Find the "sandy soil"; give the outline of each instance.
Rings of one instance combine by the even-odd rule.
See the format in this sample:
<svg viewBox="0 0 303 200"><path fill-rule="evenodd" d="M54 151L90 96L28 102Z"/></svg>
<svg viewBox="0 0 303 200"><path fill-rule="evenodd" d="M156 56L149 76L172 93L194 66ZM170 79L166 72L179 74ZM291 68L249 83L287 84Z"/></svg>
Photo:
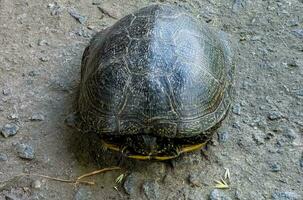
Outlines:
<svg viewBox="0 0 303 200"><path fill-rule="evenodd" d="M0 125L2 132L0 139L0 199L138 199L200 199L238 199L242 200L261 199L303 199L303 137L303 4L302 0L204 0L160 1L181 6L215 29L224 31L231 35L237 63L235 85L236 92L234 106L228 118L213 136L213 142L206 151L207 159L199 152L185 155L169 163L120 160L118 155L107 152L96 157L90 144L81 134L65 125L63 121L72 110L72 105L79 81L81 57L85 47L94 33L111 25L123 16L139 8L157 1L133 0L82 0L72 1L0 0ZM81 184L75 185L51 180L33 175L37 174L68 179L72 179L84 173L119 164L122 170L113 171L87 179L96 182L93 187ZM230 171L229 189L215 189L215 181L224 176L226 169ZM122 173L124 177L121 183L114 182ZM24 173L32 176L19 175Z"/></svg>

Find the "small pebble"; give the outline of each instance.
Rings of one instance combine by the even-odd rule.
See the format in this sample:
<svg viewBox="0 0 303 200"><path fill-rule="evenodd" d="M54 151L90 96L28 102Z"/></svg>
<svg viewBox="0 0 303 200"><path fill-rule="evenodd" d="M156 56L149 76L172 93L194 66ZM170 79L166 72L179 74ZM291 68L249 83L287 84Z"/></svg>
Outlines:
<svg viewBox="0 0 303 200"><path fill-rule="evenodd" d="M235 114L240 115L241 113L241 105L237 103L238 104L235 104L232 108L232 112Z"/></svg>
<svg viewBox="0 0 303 200"><path fill-rule="evenodd" d="M265 135L263 134L264 133L258 130L256 130L253 134L252 139L253 137L253 139L256 143L257 145L261 145L265 143L265 142L264 138L265 140Z"/></svg>
<svg viewBox="0 0 303 200"><path fill-rule="evenodd" d="M136 174L132 173L131 174L127 176L124 182L123 187L126 193L130 195L134 193L135 191L135 185L137 181Z"/></svg>
<svg viewBox="0 0 303 200"><path fill-rule="evenodd" d="M32 182L31 187L37 189L41 188L41 181L37 180L36 180Z"/></svg>
<svg viewBox="0 0 303 200"><path fill-rule="evenodd" d="M63 10L63 9L60 5L59 6L57 2L53 3L48 4L48 8L51 10L51 14L52 16L59 15Z"/></svg>
<svg viewBox="0 0 303 200"><path fill-rule="evenodd" d="M35 113L31 116L30 120L33 121L43 121L45 118L43 114L39 113Z"/></svg>
<svg viewBox="0 0 303 200"><path fill-rule="evenodd" d="M35 71L30 71L28 74L29 76L34 77L40 74Z"/></svg>
<svg viewBox="0 0 303 200"><path fill-rule="evenodd" d="M38 41L38 46L43 46L48 45L48 42L46 40L40 39Z"/></svg>
<svg viewBox="0 0 303 200"><path fill-rule="evenodd" d="M48 62L49 61L49 57L45 56L42 56L38 59L41 60L43 62Z"/></svg>
<svg viewBox="0 0 303 200"><path fill-rule="evenodd" d="M232 127L236 129L240 129L241 127L239 123L240 122L234 122L232 125Z"/></svg>
<svg viewBox="0 0 303 200"><path fill-rule="evenodd" d="M210 194L210 200L231 200L231 198L225 195L224 192L221 191L217 189L214 189Z"/></svg>
<svg viewBox="0 0 303 200"><path fill-rule="evenodd" d="M84 24L86 22L87 18L87 17L82 15L74 8L70 8L68 11L70 15L76 19L76 20L82 24Z"/></svg>
<svg viewBox="0 0 303 200"><path fill-rule="evenodd" d="M223 143L227 141L229 137L229 133L225 131L222 132L218 132L217 136L218 134L218 141L221 143Z"/></svg>
<svg viewBox="0 0 303 200"><path fill-rule="evenodd" d="M18 114L17 113L13 113L9 115L8 118L8 119L13 120L15 120L19 118Z"/></svg>
<svg viewBox="0 0 303 200"><path fill-rule="evenodd" d="M3 95L8 96L11 94L11 89L9 88L4 89L2 91Z"/></svg>
<svg viewBox="0 0 303 200"><path fill-rule="evenodd" d="M100 5L101 4L101 0L93 0L92 3L92 5Z"/></svg>
<svg viewBox="0 0 303 200"><path fill-rule="evenodd" d="M4 125L2 128L1 132L2 134L5 138L16 135L19 129L19 128L16 124L12 123L7 123L9 124Z"/></svg>
<svg viewBox="0 0 303 200"><path fill-rule="evenodd" d="M301 39L303 39L303 29L296 29L291 32L291 33L297 37Z"/></svg>
<svg viewBox="0 0 303 200"><path fill-rule="evenodd" d="M3 153L0 153L0 162L3 161L7 161L8 159L7 155Z"/></svg>
<svg viewBox="0 0 303 200"><path fill-rule="evenodd" d="M290 19L287 24L289 25L287 26L293 27L294 26L298 26L299 25L299 21L298 17L296 18Z"/></svg>
<svg viewBox="0 0 303 200"><path fill-rule="evenodd" d="M153 180L149 181L147 181L143 184L142 188L143 186L143 191L146 196L148 200L158 200L159 198L159 186L157 182Z"/></svg>
<svg viewBox="0 0 303 200"><path fill-rule="evenodd" d="M299 90L294 91L295 95L300 96L298 97L303 97L303 89L299 89Z"/></svg>
<svg viewBox="0 0 303 200"><path fill-rule="evenodd" d="M268 119L273 120L277 120L282 118L283 116L281 112L275 111L270 111L272 112L268 113Z"/></svg>
<svg viewBox="0 0 303 200"><path fill-rule="evenodd" d="M299 64L297 60L293 59L287 63L287 66L292 67L299 67Z"/></svg>
<svg viewBox="0 0 303 200"><path fill-rule="evenodd" d="M281 171L281 165L277 163L274 163L270 164L271 171L273 172L277 172Z"/></svg>
<svg viewBox="0 0 303 200"><path fill-rule="evenodd" d="M272 193L272 200L301 200L301 196L294 192L276 192Z"/></svg>
<svg viewBox="0 0 303 200"><path fill-rule="evenodd" d="M286 127L283 129L283 136L288 139L291 140L295 140L297 138L297 134L296 133L293 129Z"/></svg>
<svg viewBox="0 0 303 200"><path fill-rule="evenodd" d="M19 156L20 157L25 159L32 160L34 157L34 151L33 147L27 144L17 143L16 145L16 149Z"/></svg>

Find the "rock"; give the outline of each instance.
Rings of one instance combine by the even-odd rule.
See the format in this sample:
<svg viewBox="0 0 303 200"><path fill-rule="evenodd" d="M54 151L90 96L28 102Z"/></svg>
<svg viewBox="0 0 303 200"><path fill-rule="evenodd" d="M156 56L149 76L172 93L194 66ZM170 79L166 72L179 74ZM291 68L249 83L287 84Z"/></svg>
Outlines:
<svg viewBox="0 0 303 200"><path fill-rule="evenodd" d="M16 124L12 123L7 123L9 124L4 125L2 128L1 132L2 134L5 138L16 135L19 129L19 128Z"/></svg>
<svg viewBox="0 0 303 200"><path fill-rule="evenodd" d="M135 185L137 184L137 180L138 181L135 173L132 173L126 177L124 182L123 187L126 193L130 195L134 193L135 191Z"/></svg>
<svg viewBox="0 0 303 200"><path fill-rule="evenodd" d="M8 96L12 94L10 93L12 93L10 88L6 88L2 90L2 94L5 96Z"/></svg>
<svg viewBox="0 0 303 200"><path fill-rule="evenodd" d="M262 132L258 130L257 130L253 133L252 137L254 141L255 141L257 145L261 145L265 143L264 139L265 137L263 133L264 132Z"/></svg>
<svg viewBox="0 0 303 200"><path fill-rule="evenodd" d="M60 5L59 6L57 2L52 3L48 4L47 8L48 7L50 9L51 13L52 16L57 15L59 15L63 10L63 9Z"/></svg>
<svg viewBox="0 0 303 200"><path fill-rule="evenodd" d="M297 16L296 18L290 19L287 23L287 25L291 27L296 26L300 25L299 24L299 19Z"/></svg>
<svg viewBox="0 0 303 200"><path fill-rule="evenodd" d="M8 159L7 155L3 153L0 153L0 162L3 161L7 161Z"/></svg>
<svg viewBox="0 0 303 200"><path fill-rule="evenodd" d="M18 113L11 113L8 117L8 119L13 120L15 120L19 118Z"/></svg>
<svg viewBox="0 0 303 200"><path fill-rule="evenodd" d="M241 105L237 103L238 104L235 104L232 108L232 112L235 114L240 115L241 113Z"/></svg>
<svg viewBox="0 0 303 200"><path fill-rule="evenodd" d="M42 184L41 185L41 181L37 180L36 180L32 182L31 187L35 189L40 189Z"/></svg>
<svg viewBox="0 0 303 200"><path fill-rule="evenodd" d="M74 8L70 8L68 11L70 15L76 19L76 20L82 24L84 24L86 22L87 18L87 17L82 15Z"/></svg>
<svg viewBox="0 0 303 200"><path fill-rule="evenodd" d="M43 114L39 113L34 113L30 118L31 121L43 121L45 118Z"/></svg>
<svg viewBox="0 0 303 200"><path fill-rule="evenodd" d="M92 3L92 5L100 5L101 4L101 0L93 0Z"/></svg>
<svg viewBox="0 0 303 200"><path fill-rule="evenodd" d="M277 172L281 171L281 165L277 163L271 163L270 166L272 172Z"/></svg>
<svg viewBox="0 0 303 200"><path fill-rule="evenodd" d="M37 72L32 70L33 71L31 71L27 74L32 77L34 77L40 74L38 73Z"/></svg>
<svg viewBox="0 0 303 200"><path fill-rule="evenodd" d="M299 64L297 60L295 59L290 60L288 63L287 61L287 66L292 67L299 67Z"/></svg>
<svg viewBox="0 0 303 200"><path fill-rule="evenodd" d="M292 141L296 139L297 137L297 135L293 129L286 127L283 129L283 136L288 139Z"/></svg>
<svg viewBox="0 0 303 200"><path fill-rule="evenodd" d="M294 91L295 95L300 96L298 97L303 97L303 89L298 89L300 90L296 90Z"/></svg>
<svg viewBox="0 0 303 200"><path fill-rule="evenodd" d="M151 181L147 181L143 184L142 188L143 186L143 191L146 196L148 200L155 200L159 199L159 186L157 182L153 180L149 180Z"/></svg>
<svg viewBox="0 0 303 200"><path fill-rule="evenodd" d="M86 188L82 187L78 189L74 197L75 200L88 200L92 199L92 192L87 190Z"/></svg>
<svg viewBox="0 0 303 200"><path fill-rule="evenodd" d="M301 196L294 192L273 192L272 195L272 200L301 200Z"/></svg>
<svg viewBox="0 0 303 200"><path fill-rule="evenodd" d="M292 30L291 33L297 37L301 39L303 39L303 29L294 29L296 30Z"/></svg>
<svg viewBox="0 0 303 200"><path fill-rule="evenodd" d="M273 120L277 120L282 118L283 116L283 114L281 112L277 111L272 111L268 113L268 119Z"/></svg>
<svg viewBox="0 0 303 200"><path fill-rule="evenodd" d="M48 62L49 61L49 57L47 56L43 56L39 57L39 60L43 62Z"/></svg>
<svg viewBox="0 0 303 200"><path fill-rule="evenodd" d="M232 127L236 129L240 129L241 127L239 123L239 121L238 123L237 121L233 123L232 126Z"/></svg>
<svg viewBox="0 0 303 200"><path fill-rule="evenodd" d="M218 132L217 136L218 134L218 139L219 143L223 143L227 141L229 137L229 133L225 131L221 132Z"/></svg>
<svg viewBox="0 0 303 200"><path fill-rule="evenodd" d="M224 194L224 192L217 190L219 189L214 189L210 194L210 200L232 200L232 199Z"/></svg>
<svg viewBox="0 0 303 200"><path fill-rule="evenodd" d="M24 159L32 160L34 157L34 153L35 153L33 148L32 146L27 144L17 143L16 145L16 149L19 156L20 157Z"/></svg>
<svg viewBox="0 0 303 200"><path fill-rule="evenodd" d="M40 39L38 41L38 46L43 46L48 45L48 42L46 40Z"/></svg>

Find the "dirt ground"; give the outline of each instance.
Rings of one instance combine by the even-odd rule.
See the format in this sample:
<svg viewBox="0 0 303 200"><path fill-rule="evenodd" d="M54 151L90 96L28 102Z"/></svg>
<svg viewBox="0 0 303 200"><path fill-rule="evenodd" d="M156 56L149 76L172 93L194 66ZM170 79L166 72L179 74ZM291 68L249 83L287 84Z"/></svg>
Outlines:
<svg viewBox="0 0 303 200"><path fill-rule="evenodd" d="M232 37L236 60L235 99L232 111L213 137L213 141L206 150L207 158L200 152L190 153L170 162L147 162L122 159L110 152L102 153L96 159L92 145L81 134L65 125L64 120L72 110L72 105L79 81L81 56L92 35L96 32L113 24L121 17L139 8L158 1L134 0L78 0L74 1L28 0L0 0L0 126L2 130L0 137L0 199L10 200L29 199L162 199L174 200L227 199L251 200L276 199L280 200L303 199L303 32L303 0L198 0L160 1L179 5L215 29L225 31ZM52 180L35 175L44 175L66 179L73 179L81 174L118 164L122 169L105 173L85 180L95 181L96 185L72 184ZM223 177L227 169L230 173L230 179L225 178L229 189L215 189L216 181ZM123 177L121 183L115 183L118 176Z"/></svg>

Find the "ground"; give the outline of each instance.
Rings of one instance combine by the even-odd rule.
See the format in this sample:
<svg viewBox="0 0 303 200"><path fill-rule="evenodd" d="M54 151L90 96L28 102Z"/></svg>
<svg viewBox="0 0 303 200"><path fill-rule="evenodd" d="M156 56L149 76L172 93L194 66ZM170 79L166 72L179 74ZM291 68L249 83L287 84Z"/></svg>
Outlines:
<svg viewBox="0 0 303 200"><path fill-rule="evenodd" d="M0 199L167 199L238 199L243 200L258 199L303 199L303 137L303 8L303 0L204 0L161 1L160 3L176 4L184 8L216 30L223 30L232 38L236 64L235 89L234 104L229 116L213 136L212 142L205 151L187 154L171 162L151 162L122 159L110 152L101 153L97 159L91 152L92 147L83 135L65 125L64 120L71 111L79 80L81 56L92 35L96 32L114 24L121 17L139 8L158 1L134 0L84 0L70 1L0 0L0 90L0 124L2 131L0 138ZM52 180L37 175L42 175L66 179L72 179L85 173L102 168L120 165L121 170L110 171L85 180L95 181L96 185L73 184ZM215 189L216 181L223 177L227 169L230 173L230 178L225 178L229 189ZM115 182L118 176L124 179L119 183Z"/></svg>

